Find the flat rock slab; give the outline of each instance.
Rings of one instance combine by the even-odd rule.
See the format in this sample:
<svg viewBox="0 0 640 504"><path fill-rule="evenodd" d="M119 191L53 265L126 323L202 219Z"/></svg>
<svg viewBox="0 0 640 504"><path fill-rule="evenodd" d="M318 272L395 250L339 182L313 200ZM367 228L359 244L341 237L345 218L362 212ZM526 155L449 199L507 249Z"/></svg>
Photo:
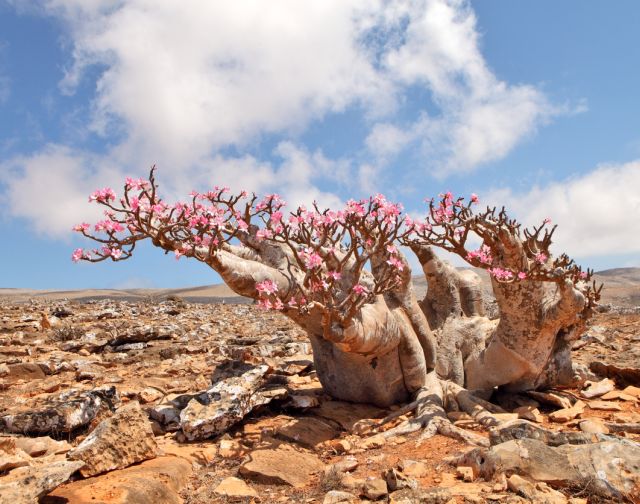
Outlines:
<svg viewBox="0 0 640 504"><path fill-rule="evenodd" d="M187 484L192 471L192 465L186 459L169 456L156 458L131 467L83 480L76 481L59 487L42 500L41 504L58 504L62 502L70 504L183 504L178 492Z"/></svg>
<svg viewBox="0 0 640 504"><path fill-rule="evenodd" d="M52 490L68 480L72 474L82 467L85 463L78 461L55 461L48 464L36 467L22 467L15 469L0 479L0 501L4 503L19 504L33 504Z"/></svg>
<svg viewBox="0 0 640 504"><path fill-rule="evenodd" d="M248 455L248 460L239 467L239 474L246 478L259 483L289 485L295 487L304 487L311 481L314 475L324 469L324 465L319 458L308 452L296 449L289 445L283 444L274 449L267 449L255 450Z"/></svg>
<svg viewBox="0 0 640 504"><path fill-rule="evenodd" d="M228 477L221 481L219 485L214 490L215 493L222 496L231 497L257 497L258 495L256 491L239 478L233 477Z"/></svg>
<svg viewBox="0 0 640 504"><path fill-rule="evenodd" d="M352 403L340 401L325 401L320 406L309 411L312 414L334 421L347 431L351 431L357 422L361 420L381 418L385 415L385 410L369 405Z"/></svg>
<svg viewBox="0 0 640 504"><path fill-rule="evenodd" d="M113 416L102 421L82 443L68 453L68 458L72 460L81 460L86 464L81 470L82 476L89 477L116 469L122 469L136 463L156 457L158 449L150 423L137 402L132 402L118 409Z"/></svg>
<svg viewBox="0 0 640 504"><path fill-rule="evenodd" d="M282 427L278 428L276 432L277 436L288 441L294 442L308 448L313 448L322 443L335 438L339 434L337 430L326 422L321 419L313 417L301 417L293 420Z"/></svg>
<svg viewBox="0 0 640 504"><path fill-rule="evenodd" d="M79 427L86 425L94 419L100 411L113 408L114 403L118 401L115 387L105 387L103 388L86 391L71 390L63 393L39 407L29 410L7 415L0 417L0 431L25 434L48 434L64 432L70 432Z"/></svg>

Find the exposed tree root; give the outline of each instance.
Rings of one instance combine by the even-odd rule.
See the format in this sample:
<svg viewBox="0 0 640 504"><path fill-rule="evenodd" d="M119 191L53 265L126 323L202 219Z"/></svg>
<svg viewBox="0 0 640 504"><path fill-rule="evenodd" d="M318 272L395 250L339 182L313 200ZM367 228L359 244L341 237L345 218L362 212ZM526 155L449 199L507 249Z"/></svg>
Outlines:
<svg viewBox="0 0 640 504"><path fill-rule="evenodd" d="M467 390L454 383L438 379L434 373L430 373L425 386L419 390L414 401L400 408L381 420L368 426L378 430L383 426L409 413L415 413L412 417L405 420L396 426L381 433L386 438L422 431L417 442L418 446L427 439L439 434L456 439L468 444L485 447L489 446L489 438L461 428L453 424L447 416L447 411L462 411L468 414L478 423L486 428L496 427L502 422L492 414L502 412L501 408L475 396Z"/></svg>

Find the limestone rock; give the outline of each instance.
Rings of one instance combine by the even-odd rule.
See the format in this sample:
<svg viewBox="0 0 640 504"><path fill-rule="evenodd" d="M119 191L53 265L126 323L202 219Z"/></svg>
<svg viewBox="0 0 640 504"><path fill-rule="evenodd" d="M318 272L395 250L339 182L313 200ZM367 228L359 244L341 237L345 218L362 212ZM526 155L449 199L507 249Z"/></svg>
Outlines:
<svg viewBox="0 0 640 504"><path fill-rule="evenodd" d="M393 492L389 497L389 504L414 504L418 503L423 504L448 504L456 501L449 490L440 488L436 489L406 489Z"/></svg>
<svg viewBox="0 0 640 504"><path fill-rule="evenodd" d="M128 327L125 332L119 334L108 342L110 346L114 347L126 344L137 343L144 343L155 340L166 340L182 333L181 327L172 324L158 325L153 325L141 325L133 327Z"/></svg>
<svg viewBox="0 0 640 504"><path fill-rule="evenodd" d="M364 496L371 500L376 500L380 499L384 497L388 494L387 485L383 479L379 478L367 478L365 481L362 492Z"/></svg>
<svg viewBox="0 0 640 504"><path fill-rule="evenodd" d="M567 498L561 493L540 482L536 484L526 480L515 474L508 479L508 488L512 491L518 494L532 502L538 502L548 504L567 504Z"/></svg>
<svg viewBox="0 0 640 504"><path fill-rule="evenodd" d="M85 464L80 461L66 461L62 460L35 467L21 467L13 470L6 476L0 479L0 494L3 502L14 504L32 504L69 479L71 475Z"/></svg>
<svg viewBox="0 0 640 504"><path fill-rule="evenodd" d="M37 457L55 454L67 453L72 447L68 442L55 440L47 436L33 438L25 437L14 437L16 447L27 453L32 457Z"/></svg>
<svg viewBox="0 0 640 504"><path fill-rule="evenodd" d="M399 462L399 468L406 476L420 478L426 476L428 471L426 466L424 463L408 459L405 459Z"/></svg>
<svg viewBox="0 0 640 504"><path fill-rule="evenodd" d="M6 415L0 418L0 430L7 432L26 434L45 434L64 432L70 432L79 427L86 425L94 419L100 411L113 408L118 399L115 387L104 387L87 391L69 390L59 395L56 399L50 400L44 406L37 409Z"/></svg>
<svg viewBox="0 0 640 504"><path fill-rule="evenodd" d="M256 491L245 483L243 480L235 477L228 477L223 480L220 483L214 490L215 493L222 496L231 497L257 497L258 495Z"/></svg>
<svg viewBox="0 0 640 504"><path fill-rule="evenodd" d="M593 433L608 434L609 430L605 424L599 419L594 418L581 421L579 425L580 431L588 433Z"/></svg>
<svg viewBox="0 0 640 504"><path fill-rule="evenodd" d="M380 448L386 444L386 439L382 434L378 434L371 437L365 439L360 442L359 447L367 450Z"/></svg>
<svg viewBox="0 0 640 504"><path fill-rule="evenodd" d="M544 422L544 415L542 415L538 408L531 406L522 406L515 409L514 412L515 414L516 412L519 418L529 420L538 423Z"/></svg>
<svg viewBox="0 0 640 504"><path fill-rule="evenodd" d="M355 503L360 501L357 497L350 493L342 491L333 490L328 492L325 496L323 500L323 504L338 504Z"/></svg>
<svg viewBox="0 0 640 504"><path fill-rule="evenodd" d="M456 469L456 476L460 479L464 480L466 482L470 482L474 481L475 477L474 471L472 467L466 466L458 466Z"/></svg>
<svg viewBox="0 0 640 504"><path fill-rule="evenodd" d="M384 475L384 477L389 491L394 491L406 488L417 488L419 485L417 481L409 477L405 474L393 468L389 468Z"/></svg>
<svg viewBox="0 0 640 504"><path fill-rule="evenodd" d="M554 422L567 422L577 417L583 413L586 405L583 401L578 401L571 407L558 410L549 414L549 419Z"/></svg>
<svg viewBox="0 0 640 504"><path fill-rule="evenodd" d="M586 382L587 387L581 391L580 395L586 398L592 398L601 396L615 389L615 384L611 379L606 378L598 382Z"/></svg>
<svg viewBox="0 0 640 504"><path fill-rule="evenodd" d="M87 438L79 445L68 453L68 458L72 460L82 460L86 465L80 470L84 477L88 477L116 469L123 469L135 463L154 458L157 454L157 445L149 421L137 402L132 402L120 408L112 417L101 422Z"/></svg>
<svg viewBox="0 0 640 504"><path fill-rule="evenodd" d="M240 466L239 473L244 477L260 483L271 484L286 484L295 487L303 487L310 481L314 473L324 470L324 464L314 455L308 452L295 449L289 445L281 445L274 449L260 449L249 453L248 460Z"/></svg>
<svg viewBox="0 0 640 504"><path fill-rule="evenodd" d="M623 501L635 495L640 485L640 446L632 442L610 438L611 440L586 444L565 444L558 447L550 447L537 440L531 439L522 439L509 441L491 447L475 449L465 454L464 458L468 465L473 465L476 471L486 479L503 472L513 473L552 485L589 487L589 492L614 501Z"/></svg>
<svg viewBox="0 0 640 504"><path fill-rule="evenodd" d="M348 456L343 458L337 462L326 468L325 471L334 470L341 473L352 472L358 467L359 463L357 458L353 456Z"/></svg>
<svg viewBox="0 0 640 504"><path fill-rule="evenodd" d="M224 432L230 427L240 421L257 406L269 403L273 398L260 394L259 389L263 383L263 379L268 370L268 366L262 365L260 366L249 366L236 376L231 376L221 379L211 388L204 393L192 398L180 414L180 424L183 431L188 440L204 439Z"/></svg>
<svg viewBox="0 0 640 504"><path fill-rule="evenodd" d="M155 458L127 468L114 471L94 477L69 483L58 488L42 500L42 504L57 504L61 502L67 502L71 504L79 504L91 502L106 502L110 504L182 504L183 501L179 495L180 490L187 484L192 471L192 465L187 460L177 457L169 456Z"/></svg>
<svg viewBox="0 0 640 504"><path fill-rule="evenodd" d="M18 467L29 466L32 459L32 457L16 446L15 440L12 438L0 438L0 472L7 471Z"/></svg>

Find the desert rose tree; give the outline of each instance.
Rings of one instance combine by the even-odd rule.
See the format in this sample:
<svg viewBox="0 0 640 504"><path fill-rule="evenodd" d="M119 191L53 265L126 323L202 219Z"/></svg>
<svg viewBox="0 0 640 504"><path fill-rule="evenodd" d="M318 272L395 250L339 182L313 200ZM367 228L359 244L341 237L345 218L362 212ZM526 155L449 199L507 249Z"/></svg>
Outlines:
<svg viewBox="0 0 640 504"><path fill-rule="evenodd" d="M490 424L495 422L492 405L467 392L465 388L490 390L497 385L519 389L541 387L565 378L570 367L567 343L581 333L598 294L586 284L590 277L565 256L552 261L549 253L552 231L543 231L544 225L520 236L520 225L492 208L476 215L471 208L478 200L473 195L468 204L447 194L431 204L428 217L416 222L402 214L402 208L379 195L360 201L349 201L342 210L300 207L285 213L285 203L277 194L261 198L243 192L234 196L224 187L204 193L192 192L190 201L168 204L159 197L153 168L148 179L127 179L120 199L109 187L95 192L89 199L105 207L105 219L92 226L83 222L74 229L101 245L92 251L75 250L72 257L76 261L125 260L131 256L138 242L147 239L177 258L192 257L212 267L237 294L255 299L261 308L279 310L306 330L312 344L316 369L324 389L335 398L384 406L414 400L385 421L415 409L415 417L388 431L387 435L424 428L426 437L438 432L486 445L486 439L458 428L447 422L444 407L460 408ZM496 322L485 317L479 278L470 272L459 272L436 257L430 246L442 247L489 271L502 317ZM398 245L408 245L417 254L430 286L426 298L419 304L413 291L410 268ZM483 242L478 250L466 250L467 239L474 235Z"/></svg>

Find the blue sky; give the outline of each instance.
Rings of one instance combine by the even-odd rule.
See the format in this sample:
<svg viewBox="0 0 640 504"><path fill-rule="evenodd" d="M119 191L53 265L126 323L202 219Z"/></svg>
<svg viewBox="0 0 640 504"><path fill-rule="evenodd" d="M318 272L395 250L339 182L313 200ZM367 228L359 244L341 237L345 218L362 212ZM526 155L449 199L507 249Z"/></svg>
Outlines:
<svg viewBox="0 0 640 504"><path fill-rule="evenodd" d="M404 204L411 213L420 213L423 199L447 190L464 195L477 192L485 203L503 204L528 225L548 216L559 225L555 246L595 269L640 265L640 52L637 41L640 12L639 2L552 1L518 2L487 0L469 3L464 1L384 2L354 0L247 2L105 0L0 0L0 230L5 241L0 250L0 287L56 288L119 287L171 287L216 283L218 276L201 264L168 257L146 246L131 261L73 265L69 254L74 247L91 246L70 232L71 225L96 216L85 198L97 186L119 187L125 175L142 176L157 163L159 181L169 199L222 184L259 193L279 191L292 203L316 199L327 206L380 191Z"/></svg>

